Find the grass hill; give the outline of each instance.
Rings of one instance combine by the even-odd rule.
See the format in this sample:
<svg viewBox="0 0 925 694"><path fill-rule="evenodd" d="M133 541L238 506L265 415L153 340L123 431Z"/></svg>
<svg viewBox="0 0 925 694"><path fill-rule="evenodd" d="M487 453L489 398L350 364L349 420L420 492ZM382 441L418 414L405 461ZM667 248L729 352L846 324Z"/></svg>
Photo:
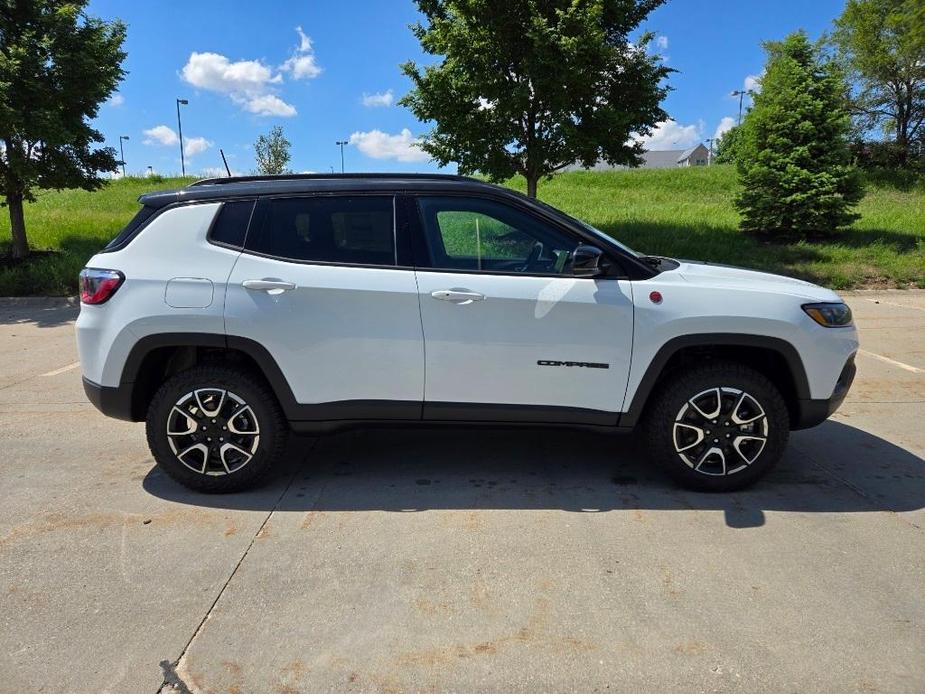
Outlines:
<svg viewBox="0 0 925 694"><path fill-rule="evenodd" d="M925 183L908 189L871 183L859 208L861 219L848 231L826 242L771 243L749 237L737 231L738 216L731 204L737 186L734 169L728 165L679 169L566 173L540 185L539 198L599 228L632 247L648 253L742 266L795 276L836 288L925 286ZM137 210L137 197L147 191L184 186L193 179L130 179L114 181L94 194L80 191L44 192L26 211L27 230L33 248L51 251L16 266L0 259L0 296L75 293L77 273L91 255L108 242ZM9 220L4 209L0 221L0 255L8 254ZM523 181L514 179L511 186L524 191Z"/></svg>

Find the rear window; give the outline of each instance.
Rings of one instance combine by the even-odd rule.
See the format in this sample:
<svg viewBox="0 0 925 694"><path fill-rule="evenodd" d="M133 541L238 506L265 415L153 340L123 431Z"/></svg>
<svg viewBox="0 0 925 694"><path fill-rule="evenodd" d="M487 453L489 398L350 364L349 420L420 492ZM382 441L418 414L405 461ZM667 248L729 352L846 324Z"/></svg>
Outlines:
<svg viewBox="0 0 925 694"><path fill-rule="evenodd" d="M212 242L237 248L243 248L247 231L254 205L254 200L247 201L233 201L224 203L215 221L210 233L209 238Z"/></svg>
<svg viewBox="0 0 925 694"><path fill-rule="evenodd" d="M396 264L393 202L390 196L319 196L287 199L268 199L263 202L263 219L258 230L249 232L246 244L248 250L295 261L391 266Z"/></svg>
<svg viewBox="0 0 925 694"><path fill-rule="evenodd" d="M119 250L129 242L141 227L157 210L153 207L143 206L127 225L104 247L103 252Z"/></svg>

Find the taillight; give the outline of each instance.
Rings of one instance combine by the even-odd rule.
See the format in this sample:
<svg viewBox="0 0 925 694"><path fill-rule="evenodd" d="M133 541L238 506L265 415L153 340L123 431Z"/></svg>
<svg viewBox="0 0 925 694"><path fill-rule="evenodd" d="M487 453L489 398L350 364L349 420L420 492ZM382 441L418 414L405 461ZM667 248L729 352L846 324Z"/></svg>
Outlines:
<svg viewBox="0 0 925 694"><path fill-rule="evenodd" d="M110 299L124 280L124 275L120 272L115 270L88 268L84 268L79 275L80 297L81 302L87 304L101 304Z"/></svg>

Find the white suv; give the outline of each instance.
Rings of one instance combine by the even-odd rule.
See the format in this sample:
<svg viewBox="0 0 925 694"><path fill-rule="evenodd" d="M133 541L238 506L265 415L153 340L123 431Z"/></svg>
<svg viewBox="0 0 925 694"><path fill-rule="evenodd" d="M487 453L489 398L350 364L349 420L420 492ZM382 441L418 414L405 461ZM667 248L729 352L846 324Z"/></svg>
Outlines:
<svg viewBox="0 0 925 694"><path fill-rule="evenodd" d="M77 333L86 394L105 415L146 423L152 455L165 472L186 486L211 493L243 489L265 475L281 454L288 430L317 433L367 423L475 422L480 424L581 426L616 432L642 427L650 455L681 484L706 491L739 489L763 475L781 457L790 430L819 424L840 405L852 381L858 343L849 308L832 291L801 281L747 270L638 254L588 225L518 193L468 178L437 175L315 175L210 179L181 190L144 195L137 216L81 273L81 307Z"/></svg>

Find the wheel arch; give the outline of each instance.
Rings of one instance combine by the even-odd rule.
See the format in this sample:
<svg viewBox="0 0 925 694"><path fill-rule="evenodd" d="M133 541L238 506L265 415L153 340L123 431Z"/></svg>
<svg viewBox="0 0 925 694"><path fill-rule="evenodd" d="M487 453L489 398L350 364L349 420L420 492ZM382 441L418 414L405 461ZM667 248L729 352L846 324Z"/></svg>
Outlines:
<svg viewBox="0 0 925 694"><path fill-rule="evenodd" d="M801 414L801 403L810 398L809 383L803 362L796 348L784 339L766 336L729 333L708 333L678 336L665 343L652 359L632 397L630 406L620 419L620 427L632 428L639 423L658 388L673 371L705 359L728 359L753 368L768 377L780 390L787 405L792 425L799 421Z"/></svg>
<svg viewBox="0 0 925 694"><path fill-rule="evenodd" d="M159 386L172 375L195 365L213 360L239 365L263 379L274 393L286 417L293 413L296 405L293 393L274 358L261 344L247 338L206 333L161 333L140 338L132 348L122 370L119 389L124 392L128 411L123 418L132 421L144 421L148 404Z"/></svg>

